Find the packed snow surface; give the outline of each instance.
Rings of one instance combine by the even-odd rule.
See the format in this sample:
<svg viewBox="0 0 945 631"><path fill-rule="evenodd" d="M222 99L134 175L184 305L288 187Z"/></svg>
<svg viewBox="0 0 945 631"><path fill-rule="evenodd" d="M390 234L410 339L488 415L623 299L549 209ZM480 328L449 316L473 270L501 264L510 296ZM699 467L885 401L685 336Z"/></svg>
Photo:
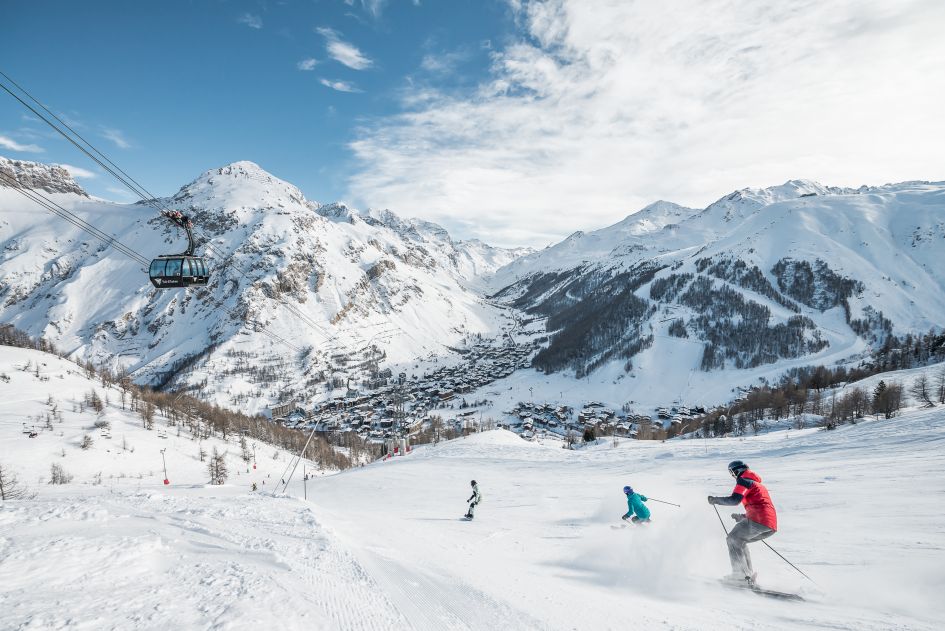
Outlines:
<svg viewBox="0 0 945 631"><path fill-rule="evenodd" d="M69 429L31 439L19 435L21 417L46 405L46 382L2 368L12 381L0 383L0 461L40 494L35 500L0 503L0 628L5 629L502 629L939 629L945 616L945 531L942 520L945 496L945 407L911 409L893 420L867 420L829 432L805 428L736 439L605 442L572 452L553 444L528 443L503 430L476 434L337 475L293 483L286 497L251 492L242 476L221 487L208 487L201 467L180 465L169 488L153 477L95 486L80 474L72 484L56 487L38 483ZM733 484L724 467L733 458L743 458L762 476L779 510L780 531L768 542L816 581L811 584L759 543L751 547L761 585L805 595L806 603L781 602L718 586L713 580L729 571L722 531L706 495L728 495ZM654 522L646 527L622 527L625 483L649 497ZM97 446L88 452L68 446L64 466L80 472L110 458ZM160 443L128 421L126 431L140 445L135 453L153 459ZM471 479L477 479L484 498L473 522L461 521ZM733 508L720 511L729 528ZM678 503L681 509L655 502L656 498Z"/></svg>

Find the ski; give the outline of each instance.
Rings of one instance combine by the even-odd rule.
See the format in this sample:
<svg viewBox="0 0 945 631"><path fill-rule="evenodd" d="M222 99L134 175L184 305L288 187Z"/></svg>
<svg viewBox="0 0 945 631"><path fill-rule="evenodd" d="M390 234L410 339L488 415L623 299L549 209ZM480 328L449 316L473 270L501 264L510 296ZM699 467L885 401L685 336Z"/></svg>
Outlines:
<svg viewBox="0 0 945 631"><path fill-rule="evenodd" d="M776 599L801 602L806 601L803 597L797 594L766 589L754 584L747 583L743 585L721 580L718 582L728 588L751 591L756 594Z"/></svg>

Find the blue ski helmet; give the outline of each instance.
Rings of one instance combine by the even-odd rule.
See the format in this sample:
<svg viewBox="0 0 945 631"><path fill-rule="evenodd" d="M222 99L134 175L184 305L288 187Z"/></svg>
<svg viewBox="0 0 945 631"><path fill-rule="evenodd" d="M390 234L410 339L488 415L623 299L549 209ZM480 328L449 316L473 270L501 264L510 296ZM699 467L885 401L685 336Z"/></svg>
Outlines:
<svg viewBox="0 0 945 631"><path fill-rule="evenodd" d="M624 487L623 488L623 492L628 495L633 494L634 492L631 486L626 486Z"/></svg>

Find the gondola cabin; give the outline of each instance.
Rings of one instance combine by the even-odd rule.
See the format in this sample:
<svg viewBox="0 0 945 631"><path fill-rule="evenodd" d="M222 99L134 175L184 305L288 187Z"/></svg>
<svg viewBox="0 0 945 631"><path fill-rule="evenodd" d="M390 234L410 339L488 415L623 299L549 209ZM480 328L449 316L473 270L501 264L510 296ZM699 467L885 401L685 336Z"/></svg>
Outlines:
<svg viewBox="0 0 945 631"><path fill-rule="evenodd" d="M174 288L198 286L205 286L209 278L209 270L204 259L196 256L165 255L152 260L149 270L149 275L152 285L157 288Z"/></svg>
<svg viewBox="0 0 945 631"><path fill-rule="evenodd" d="M208 282L210 271L203 257L194 256L195 243L192 230L193 226L191 220L179 211L162 210L162 215L179 227L185 230L188 240L188 247L186 251L180 254L162 255L152 260L149 270L150 281L154 287L160 289L199 286L205 286Z"/></svg>

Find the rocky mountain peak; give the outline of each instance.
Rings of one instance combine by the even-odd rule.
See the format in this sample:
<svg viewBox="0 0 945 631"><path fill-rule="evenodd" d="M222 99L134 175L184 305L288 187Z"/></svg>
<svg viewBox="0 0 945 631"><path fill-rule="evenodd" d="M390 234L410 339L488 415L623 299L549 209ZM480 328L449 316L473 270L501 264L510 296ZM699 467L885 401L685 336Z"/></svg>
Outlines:
<svg viewBox="0 0 945 631"><path fill-rule="evenodd" d="M345 204L340 202L335 202L322 205L316 208L316 212L327 219L337 222L353 223L354 211Z"/></svg>
<svg viewBox="0 0 945 631"><path fill-rule="evenodd" d="M309 203L297 187L269 173L255 163L248 161L238 161L203 173L196 179L183 187L173 196L172 201L176 204L186 203L195 206L228 210L243 209L259 209L263 210L281 207L292 204L308 207Z"/></svg>
<svg viewBox="0 0 945 631"><path fill-rule="evenodd" d="M21 186L31 189L45 191L49 193L72 193L85 197L89 196L64 167L57 165L50 165L28 161L8 159L0 156L0 172L18 182ZM0 180L0 187L5 186L4 180Z"/></svg>

